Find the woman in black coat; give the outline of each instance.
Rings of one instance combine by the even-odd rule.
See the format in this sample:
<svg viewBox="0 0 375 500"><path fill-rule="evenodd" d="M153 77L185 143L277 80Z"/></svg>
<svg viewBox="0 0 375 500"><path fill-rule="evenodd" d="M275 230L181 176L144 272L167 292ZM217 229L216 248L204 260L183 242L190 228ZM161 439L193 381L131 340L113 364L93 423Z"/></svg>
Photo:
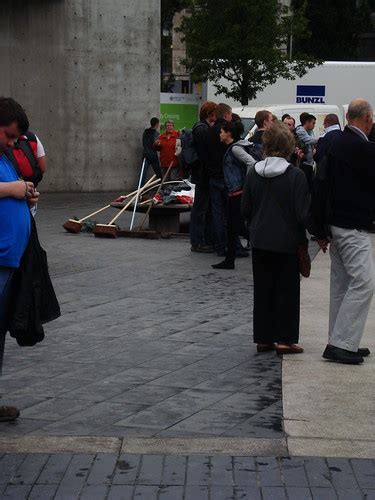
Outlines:
<svg viewBox="0 0 375 500"><path fill-rule="evenodd" d="M299 337L300 295L300 277L297 250L300 245L306 243L305 227L309 226L310 197L306 178L303 172L289 163L289 159L295 148L294 138L286 125L276 121L263 135L265 159L259 162L249 172L245 182L242 201L242 214L250 223L250 237L252 245L252 256L254 287L253 333L258 352L274 350L281 354L303 352L303 348L297 345Z"/></svg>

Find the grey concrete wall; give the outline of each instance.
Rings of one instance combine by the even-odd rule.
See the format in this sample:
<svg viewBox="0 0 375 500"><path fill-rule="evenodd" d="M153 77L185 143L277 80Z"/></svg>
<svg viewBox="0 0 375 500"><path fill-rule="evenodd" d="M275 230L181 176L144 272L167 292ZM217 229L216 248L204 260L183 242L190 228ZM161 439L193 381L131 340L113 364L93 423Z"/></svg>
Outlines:
<svg viewBox="0 0 375 500"><path fill-rule="evenodd" d="M40 187L44 191L124 191L133 187L136 183L140 166L140 150L141 134L151 116L159 116L160 32L160 1L154 0L1 0L0 25L0 95L12 96L24 106L30 118L32 130L36 132L46 147L48 159L48 171Z"/></svg>

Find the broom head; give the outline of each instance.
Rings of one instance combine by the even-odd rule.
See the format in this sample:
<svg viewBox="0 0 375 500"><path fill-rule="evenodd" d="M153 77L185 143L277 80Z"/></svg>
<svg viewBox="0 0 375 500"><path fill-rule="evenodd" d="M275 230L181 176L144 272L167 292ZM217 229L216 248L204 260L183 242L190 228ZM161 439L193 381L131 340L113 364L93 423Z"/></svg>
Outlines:
<svg viewBox="0 0 375 500"><path fill-rule="evenodd" d="M73 219L69 219L63 224L63 228L68 232L77 234L81 232L82 228L82 223L78 221Z"/></svg>
<svg viewBox="0 0 375 500"><path fill-rule="evenodd" d="M118 229L117 225L101 224L96 224L94 229L93 232L96 238L97 237L112 238L116 238L118 234Z"/></svg>
<svg viewBox="0 0 375 500"><path fill-rule="evenodd" d="M128 230L119 230L118 232L118 236L121 237L141 238L148 239L157 239L161 236L160 235L159 233L155 231L151 231L133 230L132 231Z"/></svg>

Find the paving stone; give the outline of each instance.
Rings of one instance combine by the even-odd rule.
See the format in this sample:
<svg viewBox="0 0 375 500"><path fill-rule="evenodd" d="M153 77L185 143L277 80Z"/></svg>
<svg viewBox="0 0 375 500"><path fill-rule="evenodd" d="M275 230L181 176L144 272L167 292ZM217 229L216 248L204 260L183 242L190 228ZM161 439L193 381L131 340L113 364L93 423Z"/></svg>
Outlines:
<svg viewBox="0 0 375 500"><path fill-rule="evenodd" d="M230 485L234 484L233 470L233 466L232 457L228 456L212 456L210 463L210 481L211 485L221 486Z"/></svg>
<svg viewBox="0 0 375 500"><path fill-rule="evenodd" d="M351 464L355 474L355 476L360 487L364 489L369 488L375 488L375 466L373 461L369 460L356 459L352 459Z"/></svg>
<svg viewBox="0 0 375 500"><path fill-rule="evenodd" d="M112 484L135 484L136 480L139 471L141 455L121 454L117 461L116 466L115 473L113 479Z"/></svg>
<svg viewBox="0 0 375 500"><path fill-rule="evenodd" d="M335 488L343 490L346 489L358 489L358 484L353 472L349 459L332 458L328 458L327 461L328 467L331 474L332 482Z"/></svg>
<svg viewBox="0 0 375 500"><path fill-rule="evenodd" d="M142 458L138 479L138 484L143 485L160 485L162 482L162 478L164 457L160 455L144 455Z"/></svg>
<svg viewBox="0 0 375 500"><path fill-rule="evenodd" d="M159 491L159 497L157 497L161 500L183 500L184 496L184 487L182 486L162 486Z"/></svg>
<svg viewBox="0 0 375 500"><path fill-rule="evenodd" d="M72 456L68 454L55 454L49 455L44 467L37 479L37 484L42 485L47 485L52 484L56 485L59 484L63 477L72 458Z"/></svg>
<svg viewBox="0 0 375 500"><path fill-rule="evenodd" d="M306 458L304 461L305 468L308 478L309 483L311 487L324 488L332 488L331 474L325 459L316 457L317 458Z"/></svg>
<svg viewBox="0 0 375 500"><path fill-rule="evenodd" d="M218 412L207 409L205 410L199 411L193 415L182 420L174 425L170 430L176 431L177 434L181 431L186 431L198 434L213 435L221 435L239 423L244 421L248 418L248 414L229 412Z"/></svg>
<svg viewBox="0 0 375 500"><path fill-rule="evenodd" d="M233 457L234 482L235 484L241 486L248 486L257 487L257 476L255 460L253 457Z"/></svg>
<svg viewBox="0 0 375 500"><path fill-rule="evenodd" d="M187 485L185 489L185 500L208 500L209 498L209 490L208 486L201 486Z"/></svg>
<svg viewBox="0 0 375 500"><path fill-rule="evenodd" d="M2 499L15 500L20 500L27 499L30 491L32 487L31 485L8 485L4 491L3 492L1 497Z"/></svg>
<svg viewBox="0 0 375 500"><path fill-rule="evenodd" d="M83 488L80 496L80 500L106 500L109 489L109 486L100 485L96 484L97 485L87 485Z"/></svg>
<svg viewBox="0 0 375 500"><path fill-rule="evenodd" d="M312 487L311 489L313 500L337 500L337 496L335 490L332 488L328 488Z"/></svg>
<svg viewBox="0 0 375 500"><path fill-rule="evenodd" d="M164 485L184 485L186 480L187 460L187 456L166 456L163 470L162 483Z"/></svg>
<svg viewBox="0 0 375 500"><path fill-rule="evenodd" d="M54 500L65 500L68 498L78 497L85 483L95 457L94 455L88 454L83 454L81 455L74 455L58 487Z"/></svg>
<svg viewBox="0 0 375 500"><path fill-rule="evenodd" d="M13 477L26 458L26 454L5 454L0 461L0 484L6 484L11 481Z"/></svg>
<svg viewBox="0 0 375 500"><path fill-rule="evenodd" d="M272 457L257 457L256 463L260 485L262 488L262 492L264 487L276 487L283 486L280 467L279 463L277 459Z"/></svg>
<svg viewBox="0 0 375 500"><path fill-rule="evenodd" d="M280 461L283 481L286 486L290 486L297 487L308 488L308 484L307 477L305 472L303 459L293 458L282 458Z"/></svg>
<svg viewBox="0 0 375 500"><path fill-rule="evenodd" d="M197 455L192 455L188 457L187 471L186 482L187 485L200 486L208 485L210 477L210 457Z"/></svg>
<svg viewBox="0 0 375 500"><path fill-rule="evenodd" d="M271 486L266 486L261 488L263 500L288 500L286 493L286 491L283 487Z"/></svg>
<svg viewBox="0 0 375 500"><path fill-rule="evenodd" d="M34 485L28 497L28 500L46 500L53 499L56 491L57 489L57 485L55 484L36 484L38 485Z"/></svg>
<svg viewBox="0 0 375 500"><path fill-rule="evenodd" d="M11 484L25 484L32 485L36 481L48 459L48 455L42 454L37 454L33 455L29 454L22 463L22 467L20 467L11 480Z"/></svg>
<svg viewBox="0 0 375 500"><path fill-rule="evenodd" d="M338 488L337 490L336 488L336 493L339 500L363 500L364 497L362 493L358 488L356 489L344 489Z"/></svg>
<svg viewBox="0 0 375 500"><path fill-rule="evenodd" d="M107 498L109 500L128 500L133 498L133 493L135 488L134 486L124 485L115 485L111 487L111 488Z"/></svg>
<svg viewBox="0 0 375 500"><path fill-rule="evenodd" d="M307 487L286 487L287 496L288 500L311 500L312 498L311 492L309 488Z"/></svg>
<svg viewBox="0 0 375 500"><path fill-rule="evenodd" d="M53 398L28 408L22 412L22 418L38 419L51 421L58 420L65 417L83 410L93 403L61 398Z"/></svg>
<svg viewBox="0 0 375 500"><path fill-rule="evenodd" d="M89 474L87 478L87 484L92 485L111 484L117 462L117 455L113 454L106 454L100 453L96 455L96 456Z"/></svg>
<svg viewBox="0 0 375 500"><path fill-rule="evenodd" d="M235 500L235 492L233 487L231 486L213 486L210 488L211 492L211 498L212 498L216 500Z"/></svg>
<svg viewBox="0 0 375 500"><path fill-rule="evenodd" d="M140 485L135 488L134 497L132 498L138 498L142 500L157 500L159 491L159 487L155 486L148 486ZM175 499L178 500L180 499Z"/></svg>
<svg viewBox="0 0 375 500"><path fill-rule="evenodd" d="M158 386L145 384L145 385L138 386L130 390L117 395L113 397L110 401L115 402L122 402L134 403L144 405L150 405L155 404L167 399L172 396L181 392L182 388Z"/></svg>

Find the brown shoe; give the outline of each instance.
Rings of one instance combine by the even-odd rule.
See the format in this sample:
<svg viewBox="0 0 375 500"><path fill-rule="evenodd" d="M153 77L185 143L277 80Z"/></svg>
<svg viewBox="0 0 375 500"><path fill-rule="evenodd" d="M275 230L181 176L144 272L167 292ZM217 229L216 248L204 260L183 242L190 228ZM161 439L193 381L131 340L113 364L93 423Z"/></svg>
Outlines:
<svg viewBox="0 0 375 500"><path fill-rule="evenodd" d="M20 412L16 407L8 406L0 406L0 422L5 422L12 421L18 418L20 414Z"/></svg>
<svg viewBox="0 0 375 500"><path fill-rule="evenodd" d="M295 344L286 345L282 345L278 344L276 348L277 355L278 354L296 354L303 353L304 351L305 350L301 347Z"/></svg>
<svg viewBox="0 0 375 500"><path fill-rule="evenodd" d="M260 353L268 352L277 350L276 349L276 344L274 343L270 344L257 344L257 352Z"/></svg>

